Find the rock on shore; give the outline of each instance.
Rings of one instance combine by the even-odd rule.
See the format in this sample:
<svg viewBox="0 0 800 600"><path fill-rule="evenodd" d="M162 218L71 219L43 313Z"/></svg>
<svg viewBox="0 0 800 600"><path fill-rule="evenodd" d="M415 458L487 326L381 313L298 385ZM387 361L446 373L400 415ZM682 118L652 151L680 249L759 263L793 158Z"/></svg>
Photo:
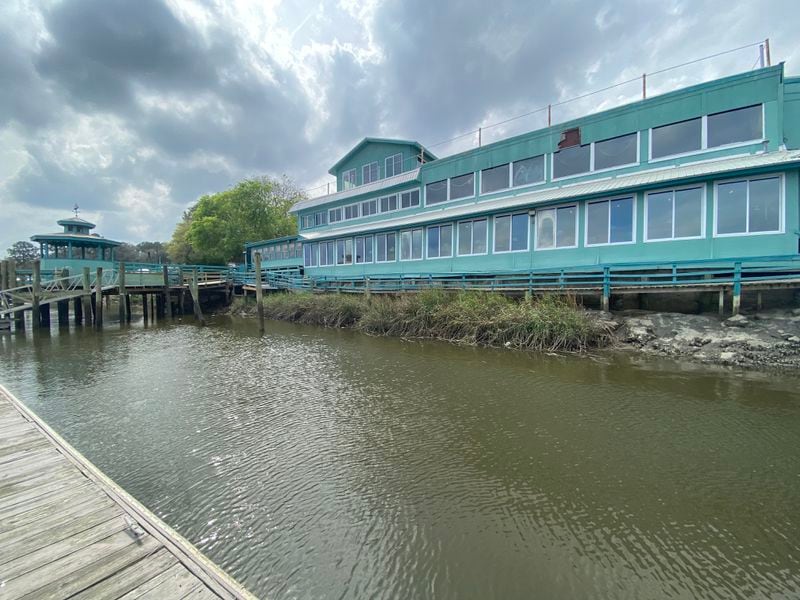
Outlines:
<svg viewBox="0 0 800 600"><path fill-rule="evenodd" d="M689 358L695 361L725 365L749 367L764 366L782 368L800 368L800 309L776 309L753 314L722 318L712 315L691 315L675 313L615 313L614 318L620 325L616 331L617 339L622 345L649 353L677 358Z"/></svg>

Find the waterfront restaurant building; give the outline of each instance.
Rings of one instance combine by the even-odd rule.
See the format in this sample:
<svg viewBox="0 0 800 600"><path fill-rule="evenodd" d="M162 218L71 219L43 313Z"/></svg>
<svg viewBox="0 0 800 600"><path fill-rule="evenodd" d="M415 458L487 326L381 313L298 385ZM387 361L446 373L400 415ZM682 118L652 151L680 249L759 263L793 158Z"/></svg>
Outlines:
<svg viewBox="0 0 800 600"><path fill-rule="evenodd" d="M291 240L306 277L353 277L403 275L487 274L648 261L680 261L797 255L800 232L800 77L785 77L782 64L704 83L479 147L466 152L438 159L416 142L366 138L330 168L337 181L337 192L297 203L292 209L298 220L298 237ZM260 248L265 242L248 246L249 253Z"/></svg>
<svg viewBox="0 0 800 600"><path fill-rule="evenodd" d="M39 251L43 270L58 270L67 269L74 273L79 271L83 267L112 267L115 259L115 249L122 244L91 232L97 225L76 216L60 220L56 223L62 227L64 231L48 234L41 234L33 235L30 239L40 245Z"/></svg>

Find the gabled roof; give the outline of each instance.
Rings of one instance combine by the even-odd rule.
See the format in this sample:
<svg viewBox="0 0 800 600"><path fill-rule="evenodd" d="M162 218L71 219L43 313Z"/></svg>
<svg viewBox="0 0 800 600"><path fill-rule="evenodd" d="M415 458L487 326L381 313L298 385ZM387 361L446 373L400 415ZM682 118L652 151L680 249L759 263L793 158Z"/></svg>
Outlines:
<svg viewBox="0 0 800 600"><path fill-rule="evenodd" d="M366 145L370 143L393 144L410 146L415 147L418 151L422 152L426 161L436 160L437 157L427 150L417 141L382 138L366 137L355 146L329 169L329 174L334 175L338 167L351 158L357 152Z"/></svg>

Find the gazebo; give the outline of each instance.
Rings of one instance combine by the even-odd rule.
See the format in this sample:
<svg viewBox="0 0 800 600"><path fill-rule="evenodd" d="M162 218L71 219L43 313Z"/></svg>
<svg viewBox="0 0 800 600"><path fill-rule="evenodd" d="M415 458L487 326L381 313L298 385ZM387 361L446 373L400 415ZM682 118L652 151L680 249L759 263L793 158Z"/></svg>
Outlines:
<svg viewBox="0 0 800 600"><path fill-rule="evenodd" d="M56 223L63 227L63 231L58 233L33 235L30 239L39 243L43 269L58 269L82 266L90 266L113 262L115 258L115 248L121 245L121 242L113 241L90 231L97 225L78 217L78 211L76 206L74 217L60 220Z"/></svg>

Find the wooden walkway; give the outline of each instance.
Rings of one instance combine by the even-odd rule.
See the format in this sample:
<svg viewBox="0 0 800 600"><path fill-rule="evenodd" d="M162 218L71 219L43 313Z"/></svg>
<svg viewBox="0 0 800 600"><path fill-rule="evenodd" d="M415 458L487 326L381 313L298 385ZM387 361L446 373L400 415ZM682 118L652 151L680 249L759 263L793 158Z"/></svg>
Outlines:
<svg viewBox="0 0 800 600"><path fill-rule="evenodd" d="M186 541L105 476L0 385L0 600L23 598L51 598L198 599L221 598L230 600L254 598Z"/></svg>

